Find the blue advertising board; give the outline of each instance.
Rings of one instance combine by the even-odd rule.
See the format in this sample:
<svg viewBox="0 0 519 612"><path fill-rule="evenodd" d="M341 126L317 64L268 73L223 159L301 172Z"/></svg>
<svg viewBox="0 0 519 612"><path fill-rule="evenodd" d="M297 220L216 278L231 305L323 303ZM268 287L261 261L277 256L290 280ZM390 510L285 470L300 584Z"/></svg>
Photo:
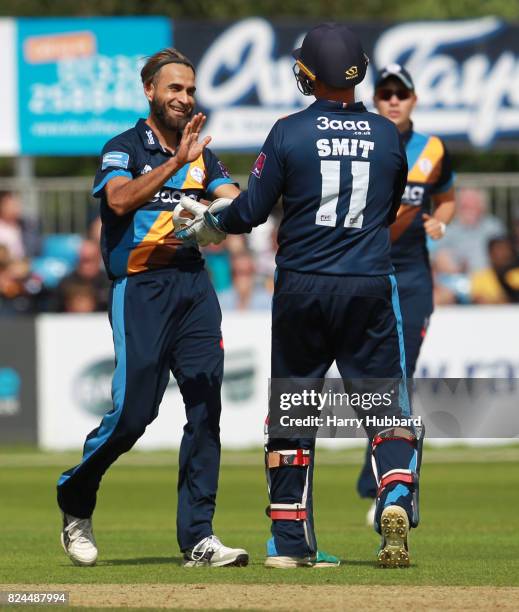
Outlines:
<svg viewBox="0 0 519 612"><path fill-rule="evenodd" d="M18 33L17 40L20 150L27 155L78 155L99 153L105 142L115 135L133 126L138 118L147 114L148 104L142 89L140 71L146 57L165 47L172 45L172 25L170 19L163 17L132 17L96 18L24 18L17 20Z"/></svg>

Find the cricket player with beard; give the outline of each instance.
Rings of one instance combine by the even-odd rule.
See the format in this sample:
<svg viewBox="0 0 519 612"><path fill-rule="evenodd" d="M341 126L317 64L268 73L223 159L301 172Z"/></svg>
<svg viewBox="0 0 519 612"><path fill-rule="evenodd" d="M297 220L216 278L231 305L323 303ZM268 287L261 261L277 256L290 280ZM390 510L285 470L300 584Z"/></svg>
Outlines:
<svg viewBox="0 0 519 612"><path fill-rule="evenodd" d="M423 134L415 131L411 116L417 102L414 83L409 72L401 64L393 63L380 70L375 81L374 104L379 114L393 122L400 133L405 146L408 168L407 182L395 223L391 227L391 257L398 285L406 359L406 373L409 380L414 376L417 361L433 310L433 283L426 239L437 240L443 237L455 213L454 177L449 154L444 144L438 137ZM358 480L357 487L361 497L376 499L377 486L371 467L371 451L368 443L364 465ZM373 526L376 505L374 501L367 515L367 526Z"/></svg>
<svg viewBox="0 0 519 612"><path fill-rule="evenodd" d="M92 529L92 516L96 503L96 496L103 474L121 454L131 449L157 415L160 403L172 371L183 397L187 419L179 455L177 537L186 567L248 565L248 555L245 550L225 547L213 533L212 523L217 492L220 457L219 425L221 408L220 393L224 361L220 308L197 245L174 238L174 215L183 209L178 204L182 195L192 198L236 197L240 192L223 165L207 147L210 137L198 142L205 118L201 113L194 115L195 71L190 61L175 49L167 48L148 58L141 71L144 92L150 105L149 117L137 121L136 126L110 140L103 149L100 164L94 182L93 194L100 199L102 226L102 250L107 273L113 282L109 315L113 332L116 365L112 387L113 408L86 438L81 463L60 475L57 490L58 503L63 515L62 546L76 565L95 565L98 553Z"/></svg>

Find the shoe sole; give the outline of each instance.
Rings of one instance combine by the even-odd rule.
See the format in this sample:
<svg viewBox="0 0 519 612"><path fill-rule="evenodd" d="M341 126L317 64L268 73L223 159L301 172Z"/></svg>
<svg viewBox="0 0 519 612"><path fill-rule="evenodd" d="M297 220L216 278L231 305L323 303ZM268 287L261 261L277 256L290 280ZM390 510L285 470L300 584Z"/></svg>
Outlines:
<svg viewBox="0 0 519 612"><path fill-rule="evenodd" d="M378 554L378 563L380 567L389 568L405 568L409 567L409 554L407 546L407 539L409 531L409 523L406 511L402 508L398 506L389 506L383 510L381 517L381 532L383 539L382 547Z"/></svg>
<svg viewBox="0 0 519 612"><path fill-rule="evenodd" d="M282 569L292 569L302 567L311 567L314 565L310 559L303 559L305 558L298 559L290 557L276 556L266 557L264 564L265 568Z"/></svg>
<svg viewBox="0 0 519 612"><path fill-rule="evenodd" d="M331 568L336 568L340 566L340 561L336 563L330 562L325 562L313 563L312 566L314 568L324 568L322 569Z"/></svg>
<svg viewBox="0 0 519 612"><path fill-rule="evenodd" d="M186 568L201 567L244 567L248 566L249 558L248 554L239 554L236 558L230 561L224 561L213 563L207 563L209 562L202 563L195 561L185 561L182 566Z"/></svg>
<svg viewBox="0 0 519 612"><path fill-rule="evenodd" d="M70 554L65 545L64 540L63 533L61 533L60 536L60 540L63 548L66 554L73 563L73 564L77 566L88 567L96 565L97 557L92 561L90 562L83 562L77 559Z"/></svg>

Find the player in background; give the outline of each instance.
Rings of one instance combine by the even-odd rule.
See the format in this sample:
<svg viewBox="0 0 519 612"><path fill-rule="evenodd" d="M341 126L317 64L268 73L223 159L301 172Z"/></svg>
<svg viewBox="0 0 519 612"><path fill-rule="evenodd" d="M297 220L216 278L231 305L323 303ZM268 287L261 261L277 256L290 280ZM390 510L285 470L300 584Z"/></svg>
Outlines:
<svg viewBox="0 0 519 612"><path fill-rule="evenodd" d="M355 101L354 87L363 80L369 62L356 35L344 25L329 23L315 27L306 36L301 48L294 51L296 80L303 93L317 98L307 109L276 121L253 167L247 190L216 216L184 197L181 204L196 215L190 227L176 234L187 239L195 236L200 240L221 239L222 233L244 233L265 222L280 196L284 213L278 235L277 272L273 297L271 379L321 379L335 360L343 379L393 379L398 389L388 413L401 417L409 413L397 288L390 257L389 225L394 221L407 179L407 162L397 129L390 120L367 111L363 104ZM320 565L312 514L312 478L315 438L290 436L267 438L265 461L270 499L268 513L272 521L272 536L267 545L266 567L283 568ZM375 528L383 537L378 562L383 566L408 566L407 536L410 526L418 526L417 497L420 443L412 427L368 427L379 489ZM271 413L277 402L273 394Z"/></svg>
<svg viewBox="0 0 519 612"><path fill-rule="evenodd" d="M194 115L195 71L191 61L174 49L165 49L148 58L140 74L150 107L149 117L138 121L135 127L115 137L104 146L92 193L100 199L102 226L101 243L106 269L113 282L109 313L114 337L116 365L112 386L113 408L87 437L81 463L63 473L58 481L58 503L63 513L62 545L72 561L79 565L95 565L98 552L92 529L92 516L96 503L96 496L103 474L120 455L130 449L157 415L162 398L172 371L182 393L187 418L179 454L177 537L187 567L206 565L213 566L246 565L249 558L245 550L225 547L213 534L212 525L218 482L220 455L219 425L221 408L220 392L223 373L223 350L220 308L196 243L185 244L173 236L174 217L182 211L179 201L183 194L196 199L218 196L236 197L239 191L222 164L206 146L211 138L197 142L206 117L200 114Z"/></svg>
<svg viewBox="0 0 519 612"><path fill-rule="evenodd" d="M378 74L375 82L374 103L378 113L392 121L399 131L405 145L408 167L407 182L396 221L391 228L392 245L391 256L397 281L402 315L407 375L408 379L413 378L420 350L433 310L433 283L426 238L437 240L443 237L455 213L454 178L449 155L444 144L438 137L415 132L411 116L417 101L414 83L408 71L399 64L394 63L383 68ZM371 467L371 450L368 442L364 466L359 477L357 487L361 497L376 499L377 487ZM367 525L373 525L375 506L374 502L367 513Z"/></svg>

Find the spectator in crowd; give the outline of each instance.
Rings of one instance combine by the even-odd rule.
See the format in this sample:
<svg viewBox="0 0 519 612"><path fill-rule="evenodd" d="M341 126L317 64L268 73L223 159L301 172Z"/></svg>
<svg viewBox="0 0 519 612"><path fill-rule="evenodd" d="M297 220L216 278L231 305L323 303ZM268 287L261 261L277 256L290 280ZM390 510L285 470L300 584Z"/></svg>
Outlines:
<svg viewBox="0 0 519 612"><path fill-rule="evenodd" d="M496 304L515 303L519 302L519 261L511 239L505 235L491 239L488 244L488 252L490 263L489 267L473 273L470 279L470 285L472 301L479 304Z"/></svg>
<svg viewBox="0 0 519 612"><path fill-rule="evenodd" d="M511 229L510 234L511 238L514 248L515 252L519 254L519 205L513 206L512 212Z"/></svg>
<svg viewBox="0 0 519 612"><path fill-rule="evenodd" d="M94 285L88 280L77 276L74 280L70 280L62 286L62 301L63 311L67 313L88 313L95 312L98 308L98 298Z"/></svg>
<svg viewBox="0 0 519 612"><path fill-rule="evenodd" d="M445 237L436 243L436 247L432 252L432 267L434 279L434 299L435 305L440 305L460 303L465 304L471 302L470 276L476 272L488 268L489 264L489 258L487 246L489 240L506 232L501 220L487 213L487 200L485 191L471 188L463 188L457 192L457 214L450 226L449 231Z"/></svg>
<svg viewBox="0 0 519 612"><path fill-rule="evenodd" d="M0 244L0 315L30 314L41 310L42 303L43 289L40 279L31 274L29 262L27 259L16 259L11 256L10 249L5 244Z"/></svg>
<svg viewBox="0 0 519 612"><path fill-rule="evenodd" d="M0 191L0 244L2 244L8 249L10 257L15 260L33 256L39 251L40 243L38 232L35 224L28 220L23 218L22 213L22 206L20 198L17 194L9 191Z"/></svg>
<svg viewBox="0 0 519 612"><path fill-rule="evenodd" d="M88 284L91 288L93 295L94 307L90 310L80 310L79 312L101 311L106 311L109 297L110 282L105 272L102 268L100 248L97 243L91 240L85 240L80 247L78 262L74 271L63 278L59 284L56 291L56 310L63 312L71 312L67 308L67 300L72 295L78 294L78 288L80 285L83 289L80 293L85 297L84 287ZM75 290L71 291L70 286ZM78 312L77 309L72 312Z"/></svg>
<svg viewBox="0 0 519 612"><path fill-rule="evenodd" d="M277 250L277 233L280 221L280 216L274 208L274 212L270 215L265 224L260 226L253 232L247 236L247 243L256 264L256 280L273 290L273 281L274 273L276 268L275 257Z"/></svg>
<svg viewBox="0 0 519 612"><path fill-rule="evenodd" d="M222 309L245 310L268 310L271 306L272 295L264 286L256 284L256 268L254 260L250 252L244 248L231 256L231 268L233 285L231 289L224 291L219 294L219 300Z"/></svg>
<svg viewBox="0 0 519 612"><path fill-rule="evenodd" d="M453 261L450 255L444 250L440 250L431 262L431 266L433 278L433 298L434 306L451 305L464 301L467 302L469 298L469 282L467 276L459 273L458 268Z"/></svg>
<svg viewBox="0 0 519 612"><path fill-rule="evenodd" d="M486 268L489 264L487 246L489 239L505 234L504 224L497 217L487 214L487 202L486 193L482 190L465 188L459 190L457 194L457 212L446 236L437 243L435 258L441 254L443 265L450 270L454 270L458 273L467 274Z"/></svg>

